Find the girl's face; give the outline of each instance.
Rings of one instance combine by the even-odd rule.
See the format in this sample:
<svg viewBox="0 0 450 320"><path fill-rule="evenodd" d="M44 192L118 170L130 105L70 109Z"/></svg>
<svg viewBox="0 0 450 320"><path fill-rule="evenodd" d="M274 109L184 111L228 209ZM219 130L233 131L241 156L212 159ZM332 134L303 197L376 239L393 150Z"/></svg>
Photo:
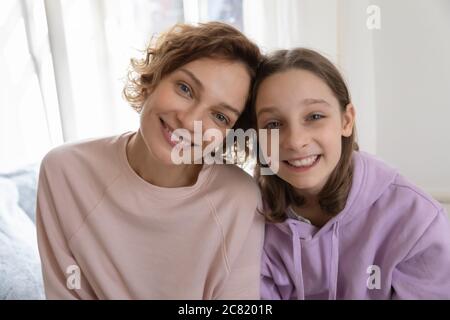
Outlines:
<svg viewBox="0 0 450 320"><path fill-rule="evenodd" d="M171 141L171 133L178 128L187 129L190 135L191 150L199 146L194 146L194 121L202 121L202 135L208 129L214 128L219 130L225 138L225 131L233 126L244 109L250 86L250 76L245 66L241 63L206 58L202 58L186 64L163 78L153 90L144 104L141 116L140 131L150 153L160 161L166 164L172 164L171 153L175 143ZM203 142L201 152L208 144L216 141Z"/></svg>
<svg viewBox="0 0 450 320"><path fill-rule="evenodd" d="M256 101L257 124L259 129L279 129L279 170L277 175L297 189L300 194L307 195L317 195L325 184L329 176L336 166L341 156L341 136L351 136L355 116L353 107L350 103L342 113L338 101L331 90L325 82L311 72L299 69L291 69L286 71L274 74L263 80L259 88Z"/></svg>

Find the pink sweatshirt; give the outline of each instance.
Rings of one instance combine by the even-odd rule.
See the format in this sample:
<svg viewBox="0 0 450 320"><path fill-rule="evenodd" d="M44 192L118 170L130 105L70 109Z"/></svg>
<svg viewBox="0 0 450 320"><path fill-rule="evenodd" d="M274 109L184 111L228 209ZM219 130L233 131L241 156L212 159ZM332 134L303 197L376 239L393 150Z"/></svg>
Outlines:
<svg viewBox="0 0 450 320"><path fill-rule="evenodd" d="M47 298L52 299L260 299L260 264L264 233L264 219L256 212L260 202L259 190L253 179L242 170L232 165L204 165L195 185L181 188L161 188L144 181L130 167L126 157L126 143L133 133L126 133L119 136L67 144L53 150L46 155L41 166L38 191L37 214L38 241Z"/></svg>

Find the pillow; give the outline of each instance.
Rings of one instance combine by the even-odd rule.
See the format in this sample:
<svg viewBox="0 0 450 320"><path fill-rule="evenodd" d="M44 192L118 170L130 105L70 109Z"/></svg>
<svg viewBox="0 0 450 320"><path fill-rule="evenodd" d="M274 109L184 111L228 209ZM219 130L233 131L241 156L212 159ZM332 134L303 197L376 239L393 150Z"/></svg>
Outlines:
<svg viewBox="0 0 450 320"><path fill-rule="evenodd" d="M37 246L37 241L35 225L26 214L18 205L19 195L16 185L11 180L0 177L0 299L44 299L44 292L40 261Z"/></svg>
<svg viewBox="0 0 450 320"><path fill-rule="evenodd" d="M18 202L19 206L23 209L30 219L35 223L36 199L39 164L32 164L10 173L4 174L0 174L0 177L6 178L14 182L16 186L19 193L19 197Z"/></svg>

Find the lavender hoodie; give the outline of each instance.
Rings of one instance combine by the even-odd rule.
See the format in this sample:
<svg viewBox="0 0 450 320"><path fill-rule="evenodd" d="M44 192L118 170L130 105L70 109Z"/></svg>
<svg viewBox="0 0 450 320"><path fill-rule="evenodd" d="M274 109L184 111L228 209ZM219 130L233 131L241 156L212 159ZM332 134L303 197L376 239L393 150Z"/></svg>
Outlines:
<svg viewBox="0 0 450 320"><path fill-rule="evenodd" d="M441 205L409 182L396 171L375 157L362 152L355 152L353 156L354 172L352 186L344 209L320 229L307 223L291 218L282 223L266 225L265 241L262 262L262 275L261 294L263 299L450 299L450 227L447 215Z"/></svg>

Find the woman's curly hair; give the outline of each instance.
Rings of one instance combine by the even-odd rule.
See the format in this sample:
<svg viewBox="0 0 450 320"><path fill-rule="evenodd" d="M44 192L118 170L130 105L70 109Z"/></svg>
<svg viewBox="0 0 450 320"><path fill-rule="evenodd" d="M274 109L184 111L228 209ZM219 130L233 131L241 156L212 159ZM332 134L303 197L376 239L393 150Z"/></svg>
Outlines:
<svg viewBox="0 0 450 320"><path fill-rule="evenodd" d="M162 78L189 62L202 58L215 58L233 61L240 61L246 66L253 82L257 67L262 57L259 48L238 30L231 26L220 22L210 22L197 25L178 24L156 39L152 40L145 51L143 59L131 59L131 65L123 92L124 97L139 114L149 94ZM248 112L244 112L249 117Z"/></svg>

